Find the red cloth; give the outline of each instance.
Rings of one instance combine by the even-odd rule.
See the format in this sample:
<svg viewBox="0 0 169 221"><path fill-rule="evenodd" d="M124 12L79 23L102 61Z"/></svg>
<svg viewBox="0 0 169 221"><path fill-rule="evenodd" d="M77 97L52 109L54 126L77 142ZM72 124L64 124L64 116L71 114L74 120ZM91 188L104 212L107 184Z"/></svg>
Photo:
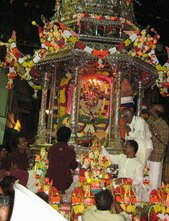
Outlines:
<svg viewBox="0 0 169 221"><path fill-rule="evenodd" d="M13 171L12 169L10 175L14 177L18 180L20 181L18 182L24 186L27 186L28 178L28 172L20 169L14 169Z"/></svg>
<svg viewBox="0 0 169 221"><path fill-rule="evenodd" d="M68 189L73 181L71 170L75 170L78 166L78 162L76 160L76 155L74 149L67 144L68 143L61 142L60 143L53 145L49 150L48 155L49 165L47 173L47 177L51 180L53 180L53 186L57 188L59 190L64 191Z"/></svg>

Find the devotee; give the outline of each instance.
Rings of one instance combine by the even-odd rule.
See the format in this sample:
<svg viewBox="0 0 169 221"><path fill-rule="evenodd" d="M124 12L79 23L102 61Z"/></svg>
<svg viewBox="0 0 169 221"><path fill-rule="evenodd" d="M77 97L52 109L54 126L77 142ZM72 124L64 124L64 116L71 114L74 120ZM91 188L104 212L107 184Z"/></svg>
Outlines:
<svg viewBox="0 0 169 221"><path fill-rule="evenodd" d="M118 164L119 170L118 174L118 178L130 178L132 179L134 184L137 185L141 184L143 180L143 170L144 166L143 165L138 159L136 156L136 154L138 150L138 145L136 141L132 140L129 140L124 143L124 154L113 155L108 153L104 146L102 146L102 154L107 157L108 160L113 164Z"/></svg>
<svg viewBox="0 0 169 221"><path fill-rule="evenodd" d="M48 152L48 156L49 164L46 177L47 176L50 180L53 180L53 186L63 193L70 187L73 181L73 177L72 172L71 170L75 170L78 166L78 162L76 160L76 155L74 150L73 147L69 146L68 143L71 133L71 129L65 126L63 126L58 129L57 134L57 139L58 143L53 145L49 150Z"/></svg>
<svg viewBox="0 0 169 221"><path fill-rule="evenodd" d="M21 137L17 137L15 141L16 145L16 149L11 152L11 154L10 158L11 164L16 165L18 169L20 169L26 171L27 171L29 166L30 150L28 144L28 143L25 138Z"/></svg>
<svg viewBox="0 0 169 221"><path fill-rule="evenodd" d="M148 125L144 119L140 117L134 115L134 114L131 109L124 108L121 112L121 116L123 119L125 123L125 132L126 130L125 140L135 140L138 144L139 148L137 153L136 155L142 164L145 165L150 154L153 148L151 137L152 136Z"/></svg>
<svg viewBox="0 0 169 221"><path fill-rule="evenodd" d="M16 181L24 186L27 186L29 176L28 172L17 168L17 167L12 166L10 170L7 171L3 169L4 170L0 170L0 179L1 183L5 178L6 180L6 177L11 176L15 178L15 181L18 180Z"/></svg>
<svg viewBox="0 0 169 221"><path fill-rule="evenodd" d="M154 148L150 155L148 159L148 165L150 170L149 173L151 187L152 189L156 189L161 186L162 170L163 159L164 157L166 148L169 142L169 127L163 118L164 111L164 107L163 106L158 104L153 104L155 105L152 105L149 112L150 114L150 118L148 119L148 123L150 127L152 134L152 139Z"/></svg>
<svg viewBox="0 0 169 221"><path fill-rule="evenodd" d="M132 110L134 109L134 103L133 99L134 95L134 91L131 84L129 80L125 77L122 82L121 87L121 103L120 108L121 110L125 108L128 108ZM125 123L123 119L121 117L120 122L120 135L123 140L125 139L125 126L124 128Z"/></svg>
<svg viewBox="0 0 169 221"><path fill-rule="evenodd" d="M16 165L11 165L13 166L9 169L11 170L0 170L0 184L2 188L3 188L5 193L14 191L12 187L15 182L20 184L26 187L31 190L31 191L35 193L38 190L37 181L35 177L34 171L32 170L27 171L23 170L17 168Z"/></svg>
<svg viewBox="0 0 169 221"><path fill-rule="evenodd" d="M117 221L124 221L129 220L126 218L126 214L122 209L118 203L114 201L112 194L109 190L103 190L101 191L95 195L95 200L96 206L94 206L90 209L86 210L83 215L83 221L112 221L110 220ZM113 214L111 211L113 207L114 207L117 213L118 214Z"/></svg>
<svg viewBox="0 0 169 221"><path fill-rule="evenodd" d="M0 170L0 178L1 180L5 179L6 176L10 176L15 177L15 180L18 180L19 183L25 186L27 185L29 175L27 171L29 164L29 160L30 152L27 141L23 137L19 137L15 139L16 145L16 149L13 150L9 158L9 166Z"/></svg>

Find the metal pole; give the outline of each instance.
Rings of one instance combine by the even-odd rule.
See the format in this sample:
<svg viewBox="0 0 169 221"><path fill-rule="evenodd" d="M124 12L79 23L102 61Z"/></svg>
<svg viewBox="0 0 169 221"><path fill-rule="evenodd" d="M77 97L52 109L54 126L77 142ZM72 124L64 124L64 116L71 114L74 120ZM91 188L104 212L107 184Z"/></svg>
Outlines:
<svg viewBox="0 0 169 221"><path fill-rule="evenodd" d="M41 106L39 114L38 128L37 133L35 144L36 145L42 145L46 143L47 143L46 126L46 108L47 98L48 82L48 73L46 72L45 74L43 87L42 89Z"/></svg>
<svg viewBox="0 0 169 221"><path fill-rule="evenodd" d="M111 141L113 138L113 130L112 126L113 122L113 112L114 98L114 93L113 86L114 82L112 79L110 87L110 102L109 109L110 107L109 116L109 123L108 128L109 126L108 142L108 146L110 147L111 145Z"/></svg>
<svg viewBox="0 0 169 221"><path fill-rule="evenodd" d="M137 109L137 116L139 116L141 111L141 107L142 95L142 83L143 82L139 81L139 85L138 96Z"/></svg>
<svg viewBox="0 0 169 221"><path fill-rule="evenodd" d="M75 71L74 84L74 88L72 104L72 110L70 122L70 126L72 130L71 138L70 141L71 143L75 143L75 139L77 136L77 132L78 110L79 108L78 107L79 103L78 105L79 95L78 96L79 92L79 67L76 67Z"/></svg>
<svg viewBox="0 0 169 221"><path fill-rule="evenodd" d="M116 78L116 85L115 100L115 108L114 106L115 112L114 116L115 118L114 122L115 124L115 140L118 141L119 144L120 138L120 112L121 96L121 72L119 71Z"/></svg>
<svg viewBox="0 0 169 221"><path fill-rule="evenodd" d="M51 145L52 139L53 127L53 123L54 107L55 96L56 86L56 67L55 65L54 75L53 73L52 79L50 91L50 96L49 103L50 101L49 108L49 113L48 117L49 115L48 126L49 135L48 140Z"/></svg>

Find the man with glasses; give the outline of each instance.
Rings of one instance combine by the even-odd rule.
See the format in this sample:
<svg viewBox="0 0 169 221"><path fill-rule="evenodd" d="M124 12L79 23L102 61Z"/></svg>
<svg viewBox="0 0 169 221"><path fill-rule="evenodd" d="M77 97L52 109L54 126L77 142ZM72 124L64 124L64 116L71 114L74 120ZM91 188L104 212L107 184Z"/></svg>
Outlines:
<svg viewBox="0 0 169 221"><path fill-rule="evenodd" d="M134 113L129 109L126 108L121 111L121 116L123 119L125 123L125 129L126 133L125 136L125 140L135 140L138 144L138 151L136 155L140 161L143 165L146 165L148 157L153 149L153 144L151 138L152 136L148 125L144 119L140 117L134 115Z"/></svg>

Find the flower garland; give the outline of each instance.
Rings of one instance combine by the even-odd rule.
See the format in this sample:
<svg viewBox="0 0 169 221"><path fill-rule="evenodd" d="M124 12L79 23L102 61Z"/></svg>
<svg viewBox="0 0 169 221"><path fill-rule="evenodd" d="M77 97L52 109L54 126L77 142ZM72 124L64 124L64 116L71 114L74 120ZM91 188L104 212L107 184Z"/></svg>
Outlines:
<svg viewBox="0 0 169 221"><path fill-rule="evenodd" d="M26 80L33 89L35 90L34 97L36 97L37 91L41 89L41 87L36 85L31 81L32 77L30 76L30 72L33 67L43 58L49 53L53 52L57 53L61 48L67 47L73 44L77 41L77 37L76 33L72 31L67 29L63 24L56 21L45 25L43 29L36 24L36 22L32 22L32 24L38 26L40 40L41 42L41 49L35 51L33 56L28 55L24 56L18 49L16 43L16 37L15 30L13 33L11 37L8 41L8 43L6 43L0 42L0 45L4 46L4 44L7 48L7 53L4 62L1 62L0 67L3 68L9 68L9 73L7 74L8 80L7 84L7 88L10 89L13 87L13 81L17 74L20 75L21 78Z"/></svg>
<svg viewBox="0 0 169 221"><path fill-rule="evenodd" d="M91 18L97 20L108 20L117 21L121 21L123 25L123 29L125 24L129 25L132 29L137 30L138 30L138 27L130 21L126 19L120 17L108 16L99 15L84 13L80 13L76 15L77 21L77 25L80 26L80 23L81 19L86 18Z"/></svg>
<svg viewBox="0 0 169 221"><path fill-rule="evenodd" d="M38 26L36 23L37 22L32 22L32 24L37 26L38 28L41 45L41 47L45 49L49 52L51 53L53 52L57 53L61 48L65 48L71 45L74 45L78 38L78 35L72 30L65 26L57 20L55 20L48 23L46 23L43 28Z"/></svg>
<svg viewBox="0 0 169 221"><path fill-rule="evenodd" d="M133 48L128 51L128 55L129 54L134 57L135 56L139 57L148 63L149 63L154 66L157 70L159 75L159 77L157 81L157 85L160 89L161 94L164 96L169 96L168 87L169 89L169 58L168 61L162 66L160 65L156 55L155 52L156 45L159 38L160 37L155 30L156 29L151 28L150 31L155 34L154 35L153 37L146 33L146 30L139 31L138 27L134 25L134 24L127 20L122 18L116 18L112 16L100 16L92 14L90 15L86 13L80 13L82 14L78 14L78 24L80 28L80 22L82 18L92 18L98 20L104 20L121 21L123 25L122 29L125 33L129 35L129 38L115 47L111 48L108 50L95 50L86 46L83 42L77 42L76 45L79 48L100 58L103 58L108 55L111 54L117 53L124 50L124 49L128 49L126 48L133 43ZM135 31L125 31L124 26L125 28L125 24L129 25Z"/></svg>
<svg viewBox="0 0 169 221"><path fill-rule="evenodd" d="M169 96L168 87L169 89L169 58L168 61L162 66L160 65L154 50L157 44L157 42L160 36L157 33L152 27L151 32L155 33L154 34L154 37L149 36L151 35L146 35L146 30L139 31L138 27L135 25L130 21L122 18L118 18L111 16L100 16L92 14L90 15L86 13L80 13L82 14L78 14L78 24L80 28L80 22L82 18L91 18L99 20L104 20L121 21L123 25L122 28L123 31L130 36L129 39L124 40L124 44L127 48L131 43L130 40L133 40L133 49L131 49L128 53L132 56L136 56L141 58L152 65L156 67L157 71L158 71L159 77L157 80L157 85L160 89L161 94L164 96ZM111 53L109 54L118 52L118 48L119 49L123 50L123 44L119 44L119 45L115 47L108 50ZM129 25L135 31L126 31L124 30L124 26L125 24ZM92 51L91 49L86 48L88 51ZM77 43L78 47L81 43ZM102 56L107 53L102 53Z"/></svg>
<svg viewBox="0 0 169 221"><path fill-rule="evenodd" d="M83 42L78 39L78 35L73 31L67 27L57 20L45 23L44 27L42 28L37 25L36 22L31 22L38 27L41 46L40 50L36 50L33 56L28 55L24 56L18 49L16 45L16 37L14 32L12 36L7 43L0 42L0 45L5 45L7 48L7 52L6 57L4 62L1 62L0 67L3 68L9 68L7 88L12 88L14 79L18 74L23 79L29 82L29 85L32 86L35 91L34 97L38 96L37 95L37 91L42 88L34 84L31 80L30 72L33 67L43 58L50 53L58 53L62 49L73 47L83 50L92 55L98 58L98 64L102 65L102 59L109 55L122 52L127 53L134 57L135 56L139 57L148 63L156 67L159 74L159 78L156 85L160 87L160 91L162 95L169 96L168 90L169 86L169 61L163 66L159 65L159 62L155 54L155 49L159 36L154 29L149 30L155 35L153 37L148 34L146 30L139 31L138 27L137 27L129 21L125 19L121 18L116 18L112 16L100 16L92 14L81 13L74 16L77 20L77 25L81 26L80 25L80 21L85 17L100 20L104 20L121 21L122 25L122 29L129 37L115 47L113 47L107 50L99 50L92 48L88 46ZM128 25L134 30L130 31L126 31L124 28L126 23ZM127 47L133 45L133 47Z"/></svg>
<svg viewBox="0 0 169 221"><path fill-rule="evenodd" d="M14 30L13 33L11 37L5 45L7 47L7 51L5 59L5 61L0 63L0 67L3 68L9 68L9 71L7 75L8 79L8 81L6 86L9 90L10 89L13 87L13 82L14 78L18 75L23 79L27 80L29 85L33 88L35 92L33 96L36 98L37 96L37 91L41 89L41 86L39 86L33 83L31 80L30 72L33 67L34 67L36 63L38 63L40 59L44 56L45 52L44 50L37 50L33 59L31 60L30 56L24 56L18 49L16 45L16 35ZM0 42L0 45L4 45L3 42Z"/></svg>
<svg viewBox="0 0 169 221"><path fill-rule="evenodd" d="M166 63L162 66L159 64L156 66L156 68L158 71L159 77L156 82L157 85L160 89L160 93L164 96L169 96L169 58Z"/></svg>
<svg viewBox="0 0 169 221"><path fill-rule="evenodd" d="M95 204L94 198L94 194L98 192L105 187L110 189L110 184L112 181L112 177L110 173L110 164L108 160L100 153L101 149L101 143L99 139L95 138L92 143L91 149L88 155L83 153L79 156L79 160L81 164L81 168L78 175L78 186L74 188L73 194L71 199L72 203L72 211L71 216L75 218L83 213L85 209L90 207ZM36 156L34 169L36 177L38 181L38 192L45 192L49 197L49 204L61 213L63 209L61 203L62 196L59 193L57 189L52 186L52 182L47 178L45 178L46 170L47 166L46 157L46 152L44 148L42 148L40 154ZM133 181L129 178L120 178L121 181L119 185L119 179L115 179L113 183L115 196L117 201L119 202L124 211L128 213L132 221L141 219L136 219L137 215L137 206L139 206L137 200L136 195L133 188ZM159 220L163 221L167 221L169 218L169 184L163 185L160 189L152 191L150 195L150 200L149 205L147 202L148 207L154 208L150 214L150 220L153 221ZM67 213L66 213L65 215L71 215ZM145 215L147 215L148 211L147 212ZM144 201L142 206L144 205Z"/></svg>
<svg viewBox="0 0 169 221"><path fill-rule="evenodd" d="M124 211L125 211L129 214L134 214L136 210L136 205L137 201L136 196L133 190L132 181L130 178L123 178L120 185L117 186L114 190L115 195L116 199L116 201L120 203L120 205Z"/></svg>
<svg viewBox="0 0 169 221"><path fill-rule="evenodd" d="M73 193L72 200L72 208L75 215L81 215L85 209L95 204L94 197L94 195L102 189L105 188L109 188L109 186L111 182L111 176L109 172L110 170L109 168L110 164L108 160L101 154L101 143L99 139L95 138L92 143L91 150L88 155L82 154L79 156L79 160L81 164L81 168L79 172L78 181L78 185L75 189Z"/></svg>
<svg viewBox="0 0 169 221"><path fill-rule="evenodd" d="M38 182L44 179L45 178L48 166L47 153L46 149L43 146L40 151L40 154L38 155L36 155L35 159L35 163L33 169L35 175L35 179L36 178Z"/></svg>
<svg viewBox="0 0 169 221"><path fill-rule="evenodd" d="M161 221L165 221L169 220L169 184L168 184L161 187L157 190L152 190L152 192L150 194L150 202L153 206L153 209L151 215L151 220L153 221L158 219L158 217Z"/></svg>
<svg viewBox="0 0 169 221"><path fill-rule="evenodd" d="M137 35L138 31L139 31L137 27L129 21L122 18L116 18L112 16L105 16L91 15L84 13L82 13L78 15L78 20L77 25L80 26L80 22L82 18L87 17L87 18L91 18L99 20L104 20L121 21L123 25L125 23L131 26L134 30L135 31L130 32L126 32L129 36L129 38L125 40L121 43L119 44L115 47L111 48L107 50L99 50L92 48L88 46L83 42L82 41L78 41L75 43L75 47L76 47L87 52L87 53L92 54L92 55L97 57L98 59L102 59L107 56L113 54L117 53L122 51L127 47L133 42L137 39Z"/></svg>

